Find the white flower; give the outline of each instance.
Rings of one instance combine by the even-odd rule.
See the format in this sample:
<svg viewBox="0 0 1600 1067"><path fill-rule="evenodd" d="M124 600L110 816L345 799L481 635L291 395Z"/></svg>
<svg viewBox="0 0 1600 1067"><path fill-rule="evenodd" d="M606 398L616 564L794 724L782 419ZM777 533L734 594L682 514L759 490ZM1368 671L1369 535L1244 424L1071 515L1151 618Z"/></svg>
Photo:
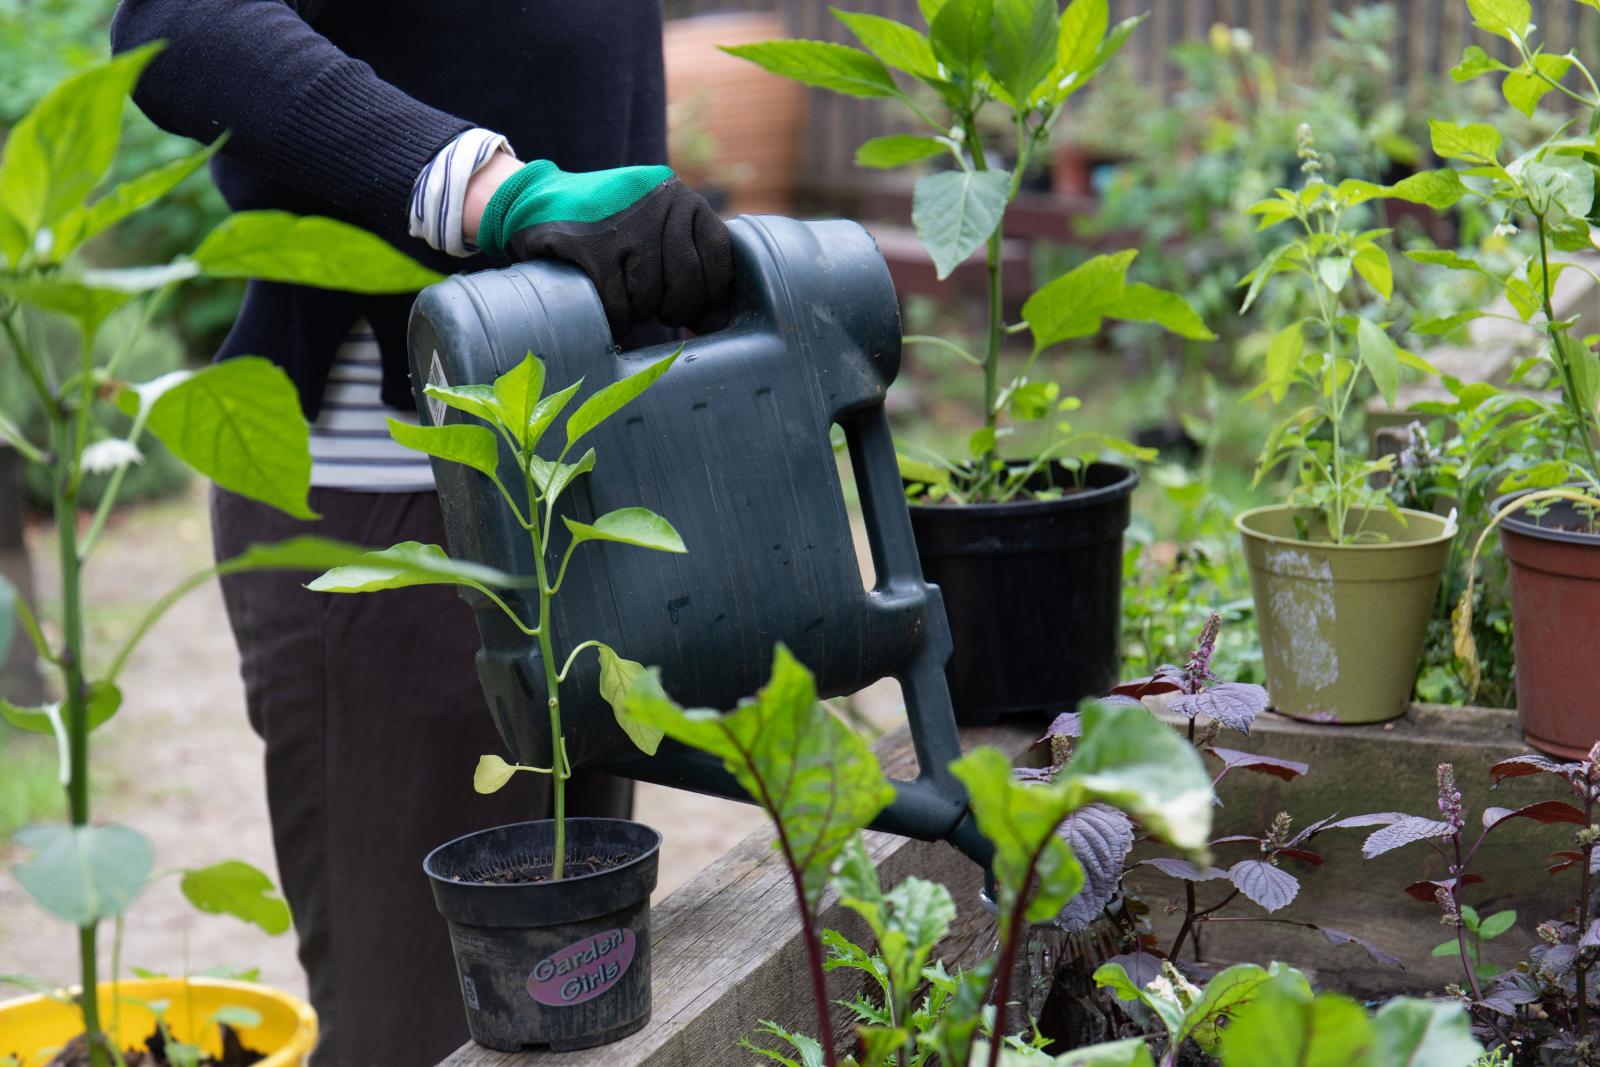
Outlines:
<svg viewBox="0 0 1600 1067"><path fill-rule="evenodd" d="M1508 237L1516 234L1518 230L1515 224L1509 221L1504 221L1494 227L1493 234L1498 237Z"/></svg>
<svg viewBox="0 0 1600 1067"><path fill-rule="evenodd" d="M955 142L959 143L963 141L965 136L965 131L963 127L959 125L955 125L950 128L948 136Z"/></svg>
<svg viewBox="0 0 1600 1067"><path fill-rule="evenodd" d="M89 473L107 473L141 462L143 457L139 449L128 440L116 438L99 441L90 445L83 451L82 462L84 470Z"/></svg>

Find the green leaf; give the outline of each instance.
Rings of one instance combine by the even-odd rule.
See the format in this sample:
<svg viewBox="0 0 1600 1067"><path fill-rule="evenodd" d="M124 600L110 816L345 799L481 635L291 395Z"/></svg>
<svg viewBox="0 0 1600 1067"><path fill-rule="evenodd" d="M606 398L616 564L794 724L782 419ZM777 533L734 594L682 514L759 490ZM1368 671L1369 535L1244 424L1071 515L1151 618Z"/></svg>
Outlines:
<svg viewBox="0 0 1600 1067"><path fill-rule="evenodd" d="M233 1005L219 1007L211 1016L211 1021L219 1025L224 1025L235 1029L255 1027L261 1025L262 1017L259 1012L249 1008Z"/></svg>
<svg viewBox="0 0 1600 1067"><path fill-rule="evenodd" d="M1429 954L1434 957L1448 957L1458 955L1460 950L1458 941L1453 939L1437 945Z"/></svg>
<svg viewBox="0 0 1600 1067"><path fill-rule="evenodd" d="M588 524L563 516L563 522L572 535L573 545L589 541L602 541L622 543L664 552L683 553L687 551L679 534L666 519L643 507L626 507L609 512L597 518L593 524Z"/></svg>
<svg viewBox="0 0 1600 1067"><path fill-rule="evenodd" d="M1148 13L1126 18L1114 26L1096 48L1093 55L1080 74L1068 88L1067 95L1078 90L1121 50L1133 32L1148 17Z"/></svg>
<svg viewBox="0 0 1600 1067"><path fill-rule="evenodd" d="M883 169L893 168L932 157L946 151L947 146L936 138L903 134L894 134L871 138L857 149L855 161L860 166Z"/></svg>
<svg viewBox="0 0 1600 1067"><path fill-rule="evenodd" d="M279 211L240 211L230 215L209 233L192 255L206 275L214 277L249 278L369 294L413 292L441 280L443 276L415 262L381 238L352 225L329 218L314 216L301 216Z"/></svg>
<svg viewBox="0 0 1600 1067"><path fill-rule="evenodd" d="M1316 263L1317 273L1323 284L1334 294L1341 293L1348 283L1352 270L1352 261L1348 256L1330 256L1319 258Z"/></svg>
<svg viewBox="0 0 1600 1067"><path fill-rule="evenodd" d="M627 714L681 742L722 759L728 770L773 819L779 830L779 844L808 908L814 911L836 859L857 831L869 824L895 795L868 744L818 702L813 677L781 643L776 648L771 680L756 696L725 715L704 709L685 710L641 681L628 693Z"/></svg>
<svg viewBox="0 0 1600 1067"><path fill-rule="evenodd" d="M91 204L78 206L61 219L55 228L55 239L51 251L51 260L62 260L76 247L165 196L186 179L201 168L226 141L225 134L202 149L120 183Z"/></svg>
<svg viewBox="0 0 1600 1067"><path fill-rule="evenodd" d="M206 867L185 869L179 885L184 895L195 908L207 914L226 914L258 927L271 936L287 932L291 924L290 910L269 877L254 866L239 860L227 860Z"/></svg>
<svg viewBox="0 0 1600 1067"><path fill-rule="evenodd" d="M425 395L449 407L477 417L493 426L503 426L499 403L492 386L482 383L457 386L442 386L427 384L424 388ZM504 426L508 432L514 431L514 427Z"/></svg>
<svg viewBox="0 0 1600 1067"><path fill-rule="evenodd" d="M1484 74L1506 69L1505 65L1487 54L1483 48L1477 45L1470 45L1464 50L1461 61L1449 71L1453 80L1458 83L1469 81Z"/></svg>
<svg viewBox="0 0 1600 1067"><path fill-rule="evenodd" d="M0 665L7 664L14 635L17 616L17 607L19 600L15 587L4 575L0 575Z"/></svg>
<svg viewBox="0 0 1600 1067"><path fill-rule="evenodd" d="M1194 308L1180 295L1142 283L1125 285L1120 299L1105 311L1108 316L1125 320L1155 323L1174 333L1192 340L1214 340L1216 336L1206 325Z"/></svg>
<svg viewBox="0 0 1600 1067"><path fill-rule="evenodd" d="M985 53L987 70L993 79L1016 101L1024 101L1051 71L1057 59L1059 30L1058 21L1058 0L992 0L992 20Z"/></svg>
<svg viewBox="0 0 1600 1067"><path fill-rule="evenodd" d="M580 378L567 387L540 400L531 415L527 429L527 450L536 446L555 419L566 407L572 398L582 386L584 379Z"/></svg>
<svg viewBox="0 0 1600 1067"><path fill-rule="evenodd" d="M830 8L835 17L845 24L861 44L885 64L922 79L932 81L940 80L937 62L927 37L915 29L895 20L874 14L843 11L837 8Z"/></svg>
<svg viewBox="0 0 1600 1067"><path fill-rule="evenodd" d="M1417 999L1408 997L1397 997L1388 1001L1377 1012L1371 1023L1378 1043L1377 1064L1403 1064L1407 1067L1471 1067L1485 1050L1472 1036L1470 1018L1459 1001Z"/></svg>
<svg viewBox="0 0 1600 1067"><path fill-rule="evenodd" d="M360 546L315 536L302 535L270 543L252 545L237 555L220 563L217 568L222 575L259 570L317 571L362 562L371 550Z"/></svg>
<svg viewBox="0 0 1600 1067"><path fill-rule="evenodd" d="M929 174L919 178L914 187L912 219L917 233L933 259L938 279L944 279L986 242L1000 222L1008 200L1010 174L1001 170L974 171L965 169Z"/></svg>
<svg viewBox="0 0 1600 1067"><path fill-rule="evenodd" d="M1452 250L1425 249L1405 252L1407 258L1418 263L1443 266L1449 269L1482 273L1487 273L1479 263Z"/></svg>
<svg viewBox="0 0 1600 1067"><path fill-rule="evenodd" d="M1467 0L1468 7L1474 19L1475 26L1488 33L1503 37L1514 42L1526 38L1529 32L1532 13L1529 0Z"/></svg>
<svg viewBox="0 0 1600 1067"><path fill-rule="evenodd" d="M1507 102L1527 116L1532 117L1540 100L1554 87L1526 64L1508 73L1502 83L1502 93ZM1542 53L1533 57L1533 65L1537 71L1558 82L1568 71L1574 62L1570 56Z"/></svg>
<svg viewBox="0 0 1600 1067"><path fill-rule="evenodd" d="M640 395L665 373L683 351L682 345L675 351L645 368L602 388L585 400L566 422L566 439L568 448L586 433L595 428Z"/></svg>
<svg viewBox="0 0 1600 1067"><path fill-rule="evenodd" d="M486 754L480 757L475 769L473 782L475 792L481 795L493 794L507 784L517 771L516 767L508 763L498 755Z"/></svg>
<svg viewBox="0 0 1600 1067"><path fill-rule="evenodd" d="M1429 120L1432 147L1436 154L1445 159L1459 159L1470 163L1493 164L1502 141L1501 135L1495 127L1484 123L1459 124L1437 120Z"/></svg>
<svg viewBox="0 0 1600 1067"><path fill-rule="evenodd" d="M1145 830L1181 850L1201 851L1209 837L1213 805L1210 778L1194 749L1142 708L1105 706L1091 702L1082 705L1083 732L1072 758L1055 782L1081 794L1081 804L1098 799L1126 811L1140 822Z"/></svg>
<svg viewBox="0 0 1600 1067"><path fill-rule="evenodd" d="M993 0L945 0L931 24L931 44L936 57L950 72L976 81L984 72L984 58L992 23Z"/></svg>
<svg viewBox="0 0 1600 1067"><path fill-rule="evenodd" d="M1053 1059L1054 1067L1156 1067L1145 1039L1136 1037L1098 1044L1066 1053Z"/></svg>
<svg viewBox="0 0 1600 1067"><path fill-rule="evenodd" d="M108 316L135 294L194 276L197 272L193 262L181 260L168 266L83 271L75 274L59 273L8 278L0 277L0 291L23 303L77 320L84 337L92 336Z"/></svg>
<svg viewBox="0 0 1600 1067"><path fill-rule="evenodd" d="M1128 249L1117 253L1095 256L1038 289L1024 303L1021 314L1033 333L1035 352L1064 340L1093 335L1101 328L1103 317L1122 302L1126 288L1126 272L1138 254L1137 250Z"/></svg>
<svg viewBox="0 0 1600 1067"><path fill-rule="evenodd" d="M1516 911L1507 909L1496 913L1483 920L1479 933L1480 937L1486 940L1491 940L1503 934L1514 925L1516 918Z"/></svg>
<svg viewBox="0 0 1600 1067"><path fill-rule="evenodd" d="M772 73L813 86L859 97L888 97L898 95L898 90L888 69L876 58L855 48L827 42L808 40L780 40L774 41L721 47L724 52L755 63Z"/></svg>
<svg viewBox="0 0 1600 1067"><path fill-rule="evenodd" d="M1366 243L1359 246L1351 260L1356 271L1384 300L1389 300L1392 295L1393 284L1392 269L1387 251L1375 243Z"/></svg>
<svg viewBox="0 0 1600 1067"><path fill-rule="evenodd" d="M1105 39L1109 25L1109 8L1107 0L1075 0L1061 13L1057 41L1057 64L1051 75L1050 88L1054 88L1063 78L1073 76L1074 83L1082 79L1083 72L1087 70Z"/></svg>
<svg viewBox="0 0 1600 1067"><path fill-rule="evenodd" d="M35 854L28 860L13 867L13 874L30 896L48 912L78 927L119 915L143 889L153 865L153 852L147 837L120 825L92 826L49 825L25 827L14 834L14 841Z"/></svg>
<svg viewBox="0 0 1600 1067"><path fill-rule="evenodd" d="M545 381L545 365L530 352L517 366L496 378L492 386L503 422L524 449L530 447L529 436L534 413L541 399Z"/></svg>
<svg viewBox="0 0 1600 1067"><path fill-rule="evenodd" d="M1399 363L1393 341L1382 328L1368 319L1360 318L1357 325L1357 340L1360 359L1371 375L1376 386L1390 408L1394 407L1399 383Z"/></svg>
<svg viewBox="0 0 1600 1067"><path fill-rule="evenodd" d="M596 462L596 451L590 447L577 462L571 464L548 461L536 455L530 455L528 459L535 485L546 499L557 499L562 494L575 478L593 469Z"/></svg>
<svg viewBox="0 0 1600 1067"><path fill-rule="evenodd" d="M298 391L283 370L261 358L246 355L207 366L159 395L150 406L146 426L175 456L222 487L302 519L316 518L307 503L310 484L309 428L301 409Z"/></svg>
<svg viewBox="0 0 1600 1067"><path fill-rule="evenodd" d="M1183 1013L1178 1004L1172 998L1153 995L1148 989L1136 985L1120 963L1105 963L1094 972L1093 979L1098 987L1111 989L1120 1001L1140 1001L1160 1019L1170 1038L1178 1033L1183 1023Z"/></svg>
<svg viewBox="0 0 1600 1067"><path fill-rule="evenodd" d="M493 431L481 425L464 423L435 426L421 426L391 418L387 420L391 438L404 447L455 463L470 467L492 477L496 474L499 456L499 443Z"/></svg>
<svg viewBox="0 0 1600 1067"><path fill-rule="evenodd" d="M1337 994L1324 994L1313 999L1302 983L1292 985L1286 974L1262 986L1253 1002L1239 1012L1222 1034L1221 1047L1224 1067L1282 1067L1285 1063L1307 1067L1380 1067L1394 1061L1378 1059L1378 1037L1358 1003Z"/></svg>
<svg viewBox="0 0 1600 1067"><path fill-rule="evenodd" d="M1253 1000L1258 992L1272 977L1266 969L1252 964L1240 964L1223 969L1205 984L1201 997L1192 1004L1185 1013L1174 1044L1181 1044L1182 1040L1192 1038L1201 1049L1214 1056L1218 1051L1224 1026L1228 1021Z"/></svg>
<svg viewBox="0 0 1600 1067"><path fill-rule="evenodd" d="M1422 336L1439 336L1451 333L1463 325L1482 317L1484 313L1474 308L1447 316L1433 317L1420 320L1411 324L1411 331Z"/></svg>
<svg viewBox="0 0 1600 1067"><path fill-rule="evenodd" d="M1240 309L1241 314L1249 310L1271 276L1283 270L1291 269L1289 265L1283 262L1286 256L1296 248L1296 244L1292 242L1275 247L1265 255L1257 267L1240 280L1239 284L1249 286Z"/></svg>
<svg viewBox="0 0 1600 1067"><path fill-rule="evenodd" d="M1528 194L1529 203L1535 212L1542 215L1550 212L1552 206L1558 206L1569 214L1581 217L1588 213L1593 203L1595 189L1594 172L1588 161L1580 157L1555 156L1546 161L1529 162L1523 171L1523 184Z"/></svg>
<svg viewBox="0 0 1600 1067"><path fill-rule="evenodd" d="M8 247L19 234L25 247L37 230L47 227L84 202L108 171L116 153L125 101L144 67L162 47L159 41L122 54L62 81L8 132L0 162L0 214L8 215L18 227L7 240ZM20 250L7 247L7 256L15 263Z"/></svg>
<svg viewBox="0 0 1600 1067"><path fill-rule="evenodd" d="M599 644L598 649L600 670L599 685L600 694L612 708L617 721L636 746L647 755L654 756L664 735L660 729L637 720L627 713L627 698L636 683L648 674L644 664L620 657L609 645ZM645 685L654 684L659 691L659 677L652 674ZM657 694L664 698L664 691Z"/></svg>
<svg viewBox="0 0 1600 1067"><path fill-rule="evenodd" d="M422 585L458 585L474 587L511 588L533 584L531 579L520 578L473 562L451 559L440 546L407 541L386 549L364 552L357 562L336 566L306 585L314 591L340 593L360 593Z"/></svg>
<svg viewBox="0 0 1600 1067"><path fill-rule="evenodd" d="M1304 339L1302 323L1297 321L1276 333L1267 348L1265 380L1270 395L1275 404L1282 401L1301 361L1304 351Z"/></svg>

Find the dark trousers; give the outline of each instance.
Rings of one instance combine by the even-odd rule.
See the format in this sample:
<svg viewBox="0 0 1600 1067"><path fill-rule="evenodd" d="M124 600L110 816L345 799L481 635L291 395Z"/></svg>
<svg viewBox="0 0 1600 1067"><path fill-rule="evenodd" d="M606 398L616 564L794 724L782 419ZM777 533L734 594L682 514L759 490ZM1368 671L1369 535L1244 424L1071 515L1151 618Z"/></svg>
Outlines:
<svg viewBox="0 0 1600 1067"><path fill-rule="evenodd" d="M303 589L304 573L264 572L230 576L221 585L240 653L250 722L264 741L267 790L281 883L294 914L299 951L323 1034L311 1061L317 1067L404 1067L434 1064L468 1038L445 921L438 914L420 864L428 850L468 831L548 815L548 783L538 775L518 775L498 794L480 797L472 789L472 772L480 754L505 752L487 711L472 661L480 641L470 611L451 587L422 587L360 595L319 594ZM312 490L310 504L323 518L305 523L225 491L212 491L213 537L219 560L254 544L309 533L381 548L403 540L445 544L437 494L389 494ZM569 813L620 816L631 814L631 784L582 774L569 782Z"/></svg>

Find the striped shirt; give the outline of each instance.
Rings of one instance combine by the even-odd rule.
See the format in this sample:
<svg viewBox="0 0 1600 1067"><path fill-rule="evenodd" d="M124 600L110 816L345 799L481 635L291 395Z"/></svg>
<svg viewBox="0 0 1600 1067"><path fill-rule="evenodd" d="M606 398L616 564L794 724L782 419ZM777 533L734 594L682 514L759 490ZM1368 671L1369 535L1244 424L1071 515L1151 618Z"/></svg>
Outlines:
<svg viewBox="0 0 1600 1067"><path fill-rule="evenodd" d="M416 412L388 407L381 400L382 366L379 347L368 323L358 320L335 354L320 413L311 426L312 486L362 492L416 492L435 489L430 459L391 440L387 426L389 417L416 425ZM409 233L454 256L466 256L476 250L463 237L462 217L468 179L498 150L510 151L505 138L488 130L474 129L461 133L425 166L414 185L409 214Z"/></svg>

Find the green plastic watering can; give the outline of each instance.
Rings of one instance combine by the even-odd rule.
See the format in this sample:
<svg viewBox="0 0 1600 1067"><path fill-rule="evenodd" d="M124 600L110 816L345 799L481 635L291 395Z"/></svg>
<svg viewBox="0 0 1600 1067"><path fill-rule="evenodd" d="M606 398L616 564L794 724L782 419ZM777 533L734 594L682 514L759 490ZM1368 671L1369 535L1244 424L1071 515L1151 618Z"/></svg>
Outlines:
<svg viewBox="0 0 1600 1067"><path fill-rule="evenodd" d="M992 850L971 825L964 790L947 770L960 751L944 670L951 642L941 594L922 577L884 407L885 391L898 373L901 345L898 303L886 265L869 233L853 222L742 216L729 224L737 267L732 319L724 330L689 341L674 367L621 414L589 435L601 463L562 498L557 510L583 522L622 506L645 506L669 519L689 550L674 556L595 542L574 556L553 616L556 633L602 639L628 658L659 667L666 690L685 705L729 708L764 684L773 646L781 640L814 673L822 696L849 694L887 676L901 684L920 771L913 781L895 781L896 798L873 825L879 829L926 840L946 839L985 864ZM575 401L670 354L676 344L618 353L592 283L570 264L541 261L451 278L424 291L415 303L408 333L413 382L457 385L491 382L531 351L543 359L556 387L585 378ZM718 760L667 741L652 758L636 750L600 696L596 659L582 656L561 702L569 757L575 766L741 800L750 799ZM519 763L548 766L552 759L539 647L480 595L467 589L483 639L477 669L498 729ZM434 462L452 554L522 575L534 571L529 541L492 484L461 466ZM829 430L842 427L859 493L876 581L864 587ZM471 418L422 398L418 409L428 425Z"/></svg>

